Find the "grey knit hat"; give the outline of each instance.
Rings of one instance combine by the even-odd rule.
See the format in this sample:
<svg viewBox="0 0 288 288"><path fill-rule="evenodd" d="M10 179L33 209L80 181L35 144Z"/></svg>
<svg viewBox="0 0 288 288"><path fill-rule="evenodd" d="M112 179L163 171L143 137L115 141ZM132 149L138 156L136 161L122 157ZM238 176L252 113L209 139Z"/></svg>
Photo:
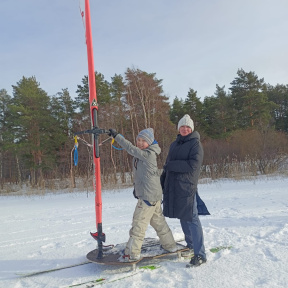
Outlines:
<svg viewBox="0 0 288 288"><path fill-rule="evenodd" d="M154 130L152 128L148 128L146 129L145 129L139 132L138 136L136 137L136 141L139 137L140 138L144 139L150 146L154 141Z"/></svg>
<svg viewBox="0 0 288 288"><path fill-rule="evenodd" d="M188 114L186 114L179 120L178 125L178 132L181 126L187 126L191 128L193 133L194 129L194 123L193 121Z"/></svg>

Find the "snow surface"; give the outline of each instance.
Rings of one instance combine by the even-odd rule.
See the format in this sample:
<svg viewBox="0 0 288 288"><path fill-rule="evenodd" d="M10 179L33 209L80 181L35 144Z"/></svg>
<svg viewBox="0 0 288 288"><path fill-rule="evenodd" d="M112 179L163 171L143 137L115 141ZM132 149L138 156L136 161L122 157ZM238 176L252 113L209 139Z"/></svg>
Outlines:
<svg viewBox="0 0 288 288"><path fill-rule="evenodd" d="M162 267L153 271L145 270L120 281L103 284L104 287L195 287L199 288L240 287L288 287L288 243L288 178L274 177L241 181L223 180L199 185L199 192L212 216L202 216L201 221L203 226L208 263L196 268L185 268L188 259L174 259L168 261L160 260L156 263ZM100 265L93 263L31 277L21 278L18 273L32 272L85 262L87 253L96 248L96 242L88 233L95 230L94 193L70 193L50 194L43 196L0 196L1 235L0 240L0 288L63 287L92 279L103 278L111 280L132 274L127 268ZM106 235L106 244L127 242L133 213L136 202L132 195L132 188L127 189L103 191L103 230ZM184 238L179 221L175 219L167 219L176 240ZM217 246L234 246L232 248L213 253L208 250ZM148 227L145 237L157 237L152 227Z"/></svg>

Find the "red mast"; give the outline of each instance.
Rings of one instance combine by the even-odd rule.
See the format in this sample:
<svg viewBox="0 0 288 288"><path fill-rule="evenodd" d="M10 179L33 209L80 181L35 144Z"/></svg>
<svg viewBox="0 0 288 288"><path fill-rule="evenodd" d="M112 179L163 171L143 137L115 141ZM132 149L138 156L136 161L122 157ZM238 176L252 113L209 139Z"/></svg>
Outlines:
<svg viewBox="0 0 288 288"><path fill-rule="evenodd" d="M97 118L98 110L98 106L96 92L95 74L94 65L92 35L90 13L90 9L89 0L85 0L85 17L86 35L86 39L88 62L88 70L89 90L89 94L90 112L92 129L98 129L98 122ZM92 133L93 145L93 157L95 178L93 183L95 192L95 202L96 222L96 226L97 232L90 234L98 241L98 258L103 258L102 246L102 242L105 242L105 235L102 231L102 206L101 183L100 158L99 147L99 133Z"/></svg>

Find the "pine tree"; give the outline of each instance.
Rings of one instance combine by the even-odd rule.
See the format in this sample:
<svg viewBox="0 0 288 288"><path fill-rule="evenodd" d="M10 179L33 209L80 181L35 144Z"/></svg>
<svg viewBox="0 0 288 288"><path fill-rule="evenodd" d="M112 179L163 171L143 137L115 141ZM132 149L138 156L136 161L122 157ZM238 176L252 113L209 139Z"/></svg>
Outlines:
<svg viewBox="0 0 288 288"><path fill-rule="evenodd" d="M51 112L53 117L57 120L59 124L59 128L61 132L64 136L73 137L73 130L72 132L73 124L73 120L75 112L74 111L74 102L69 93L68 89L66 88L67 89L62 89L62 92L58 92L56 95L51 98Z"/></svg>
<svg viewBox="0 0 288 288"><path fill-rule="evenodd" d="M0 148L1 150L4 148L5 136L6 138L9 134L8 127L9 107L10 103L11 105L11 95L10 97L5 89L1 89L0 92Z"/></svg>
<svg viewBox="0 0 288 288"><path fill-rule="evenodd" d="M74 108L74 102L71 97L67 88L62 90L62 92L58 92L56 95L51 98L51 102L50 107L51 115L54 119L55 123L53 134L54 135L51 140L51 144L56 153L54 153L57 157L55 160L55 164L57 164L58 169L61 173L58 172L59 176L63 177L67 177L69 170L69 166L71 165L70 160L69 162L71 150L74 146L74 117L75 113Z"/></svg>
<svg viewBox="0 0 288 288"><path fill-rule="evenodd" d="M274 107L273 103L268 101L267 95L265 92L264 78L258 79L258 76L253 72L246 72L242 69L239 69L237 73L238 77L237 77L231 82L232 86L230 89L231 91L231 95L233 100L234 108L237 112L237 126L240 128L244 128L258 126L264 126L268 124L271 118L270 110Z"/></svg>
<svg viewBox="0 0 288 288"><path fill-rule="evenodd" d="M14 136L13 144L17 155L22 159L30 170L31 183L34 185L39 184L43 178L43 169L51 167L49 161L49 159L55 152L51 146L51 139L53 139L53 129L55 122L49 110L50 99L45 91L40 88L40 84L37 82L35 77L28 78L24 77L13 87L13 103L10 107L11 114L13 121L11 125Z"/></svg>
<svg viewBox="0 0 288 288"><path fill-rule="evenodd" d="M176 96L173 101L172 105L170 109L170 119L175 125L177 130L177 126L179 121L185 114L184 107L184 103L182 99L180 99Z"/></svg>
<svg viewBox="0 0 288 288"><path fill-rule="evenodd" d="M272 117L274 118L275 124L275 129L280 131L287 132L288 132L288 85L282 85L278 84L274 87L270 85L267 85L267 91L268 99L277 105L272 111Z"/></svg>
<svg viewBox="0 0 288 288"><path fill-rule="evenodd" d="M88 118L90 112L89 105L89 86L88 77L87 75L83 77L82 82L83 85L78 85L78 89L76 91L77 95L75 99L75 103L78 110L79 108L80 112L80 113L84 113ZM96 72L95 73L96 88L97 100L99 105L106 103L110 103L111 99L111 95L110 86L109 82L104 79L104 75L100 73Z"/></svg>
<svg viewBox="0 0 288 288"><path fill-rule="evenodd" d="M185 112L185 114L189 114L192 119L193 119L195 128L198 127L200 127L203 122L203 105L199 97L197 97L197 91L194 90L190 88L188 92L187 97L185 98L183 107Z"/></svg>
<svg viewBox="0 0 288 288"><path fill-rule="evenodd" d="M5 89L1 89L0 92L0 180L1 188L3 188L4 182L4 177L5 179L8 175L9 167L8 161L5 160L9 158L9 155L11 158L11 153L9 153L9 147L11 142L13 138L11 132L9 128L9 116L10 112L9 110L9 106L11 103L11 97L7 92ZM4 169L5 166L5 171Z"/></svg>
<svg viewBox="0 0 288 288"><path fill-rule="evenodd" d="M216 90L214 94L216 96L209 97L205 97L203 107L205 118L205 131L210 137L217 138L224 138L233 130L235 126L234 121L235 123L234 115L232 99L224 90L225 86L221 87L216 84Z"/></svg>

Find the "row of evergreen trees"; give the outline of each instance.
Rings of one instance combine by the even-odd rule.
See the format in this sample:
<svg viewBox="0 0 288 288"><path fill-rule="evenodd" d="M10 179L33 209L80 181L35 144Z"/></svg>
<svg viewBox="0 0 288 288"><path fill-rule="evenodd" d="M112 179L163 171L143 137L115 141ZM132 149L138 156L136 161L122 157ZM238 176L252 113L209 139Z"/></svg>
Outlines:
<svg viewBox="0 0 288 288"><path fill-rule="evenodd" d="M266 83L253 72L246 72L240 68L228 91L217 85L213 96L205 97L202 102L196 90L190 89L185 99L175 97L171 105L163 92L162 81L156 78L156 74L128 68L123 76L115 74L109 83L101 73L95 72L99 113L99 127L104 128L114 128L134 143L137 133L143 128L154 127L156 138L162 149L159 165L163 165L170 145L177 133L176 127L179 120L184 114L189 114L195 122L196 129L200 132L205 151L204 165L213 165L220 162L244 161L248 154L255 159L270 159L271 155L280 161L287 152L288 110L288 85L280 85L272 86ZM78 141L79 164L73 167L74 132L89 129L91 125L90 119L88 77L84 76L76 92L78 97L72 99L67 88L50 97L40 86L35 77L23 77L13 88L13 96L9 95L5 89L0 90L0 176L2 188L5 183L21 183L28 180L32 186L45 184L46 179L66 178L71 176L75 186L75 176L85 176L88 182L93 170L91 146L91 135L83 135ZM110 141L101 146L101 171L104 182L116 181L116 175L121 174L122 182L125 182L125 172L131 171L131 160L127 153L112 149ZM244 143L250 143L255 149L251 152L251 147ZM103 135L99 141L105 140L108 136ZM267 172L264 167L261 172ZM244 146L247 152L242 150Z"/></svg>
<svg viewBox="0 0 288 288"><path fill-rule="evenodd" d="M274 128L278 131L283 131L288 132L288 85L279 85L273 86L265 83L263 78L259 79L257 75L253 72L246 72L242 69L237 71L237 76L232 82L227 93L225 90L225 86L221 87L216 84L216 90L213 96L205 97L203 103L197 96L197 91L190 89L185 100L181 100L176 97L173 102L171 110L171 119L175 124L184 113L190 114L193 119L196 119L197 125L207 136L214 138L225 138L233 131L240 129L267 127Z"/></svg>

